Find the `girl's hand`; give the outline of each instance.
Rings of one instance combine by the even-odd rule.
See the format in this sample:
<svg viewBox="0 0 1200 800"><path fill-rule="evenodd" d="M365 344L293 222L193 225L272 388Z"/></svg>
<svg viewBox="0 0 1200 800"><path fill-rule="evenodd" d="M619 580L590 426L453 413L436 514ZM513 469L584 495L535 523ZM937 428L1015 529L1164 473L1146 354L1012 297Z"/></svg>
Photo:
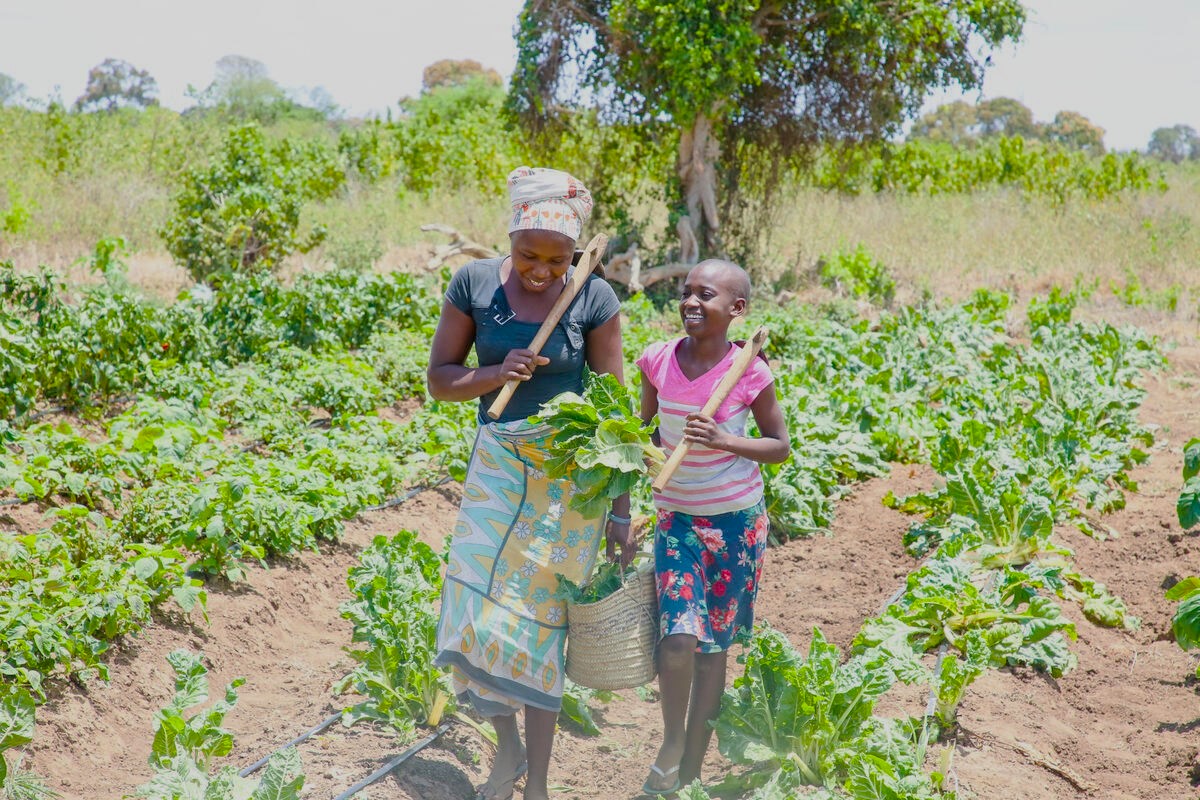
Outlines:
<svg viewBox="0 0 1200 800"><path fill-rule="evenodd" d="M693 413L688 415L683 434L684 440L692 444L700 444L713 449L726 450L728 441L731 437L719 428L711 417L697 413Z"/></svg>
<svg viewBox="0 0 1200 800"><path fill-rule="evenodd" d="M532 377L533 369L537 366L543 366L549 364L549 358L535 354L526 347L510 350L500 367L502 381L506 383L510 380L528 381Z"/></svg>
<svg viewBox="0 0 1200 800"><path fill-rule="evenodd" d="M631 563L637 551L636 542L632 533L630 523L616 522L610 519L607 524L606 531L606 556L609 561L618 561L616 550L618 544L621 550L619 560L622 567L626 567Z"/></svg>

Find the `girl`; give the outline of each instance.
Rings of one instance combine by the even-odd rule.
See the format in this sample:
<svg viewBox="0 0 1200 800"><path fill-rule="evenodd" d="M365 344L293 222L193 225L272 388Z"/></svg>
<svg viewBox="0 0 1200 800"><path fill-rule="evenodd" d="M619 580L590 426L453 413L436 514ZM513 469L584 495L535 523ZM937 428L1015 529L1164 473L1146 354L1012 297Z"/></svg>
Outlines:
<svg viewBox="0 0 1200 800"><path fill-rule="evenodd" d="M686 277L679 304L686 337L649 346L636 363L642 372L641 417L647 422L658 414L660 442L669 454L682 440L690 443L689 453L663 492L654 494L658 520L655 541L656 579L660 610L659 678L665 738L642 789L647 795L672 794L699 777L725 683L728 648L735 639L753 628L753 607L762 566L768 528L758 463L782 463L791 446L766 360L755 359L713 418L699 413L734 360L737 348L727 337L730 322L746 313L751 286L744 270L730 262L710 259L695 266ZM745 422L752 412L762 436L746 438Z"/></svg>

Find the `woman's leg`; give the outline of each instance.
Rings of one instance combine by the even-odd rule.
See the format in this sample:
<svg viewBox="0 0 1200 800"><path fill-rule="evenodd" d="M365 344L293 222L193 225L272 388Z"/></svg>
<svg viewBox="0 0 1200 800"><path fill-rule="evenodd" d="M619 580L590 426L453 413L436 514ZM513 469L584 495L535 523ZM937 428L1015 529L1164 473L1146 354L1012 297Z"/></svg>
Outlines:
<svg viewBox="0 0 1200 800"><path fill-rule="evenodd" d="M668 790L675 785L679 765L685 751L689 700L691 696L697 637L685 634L672 634L661 640L658 647L660 694L664 726L663 742L654 763L663 774L652 771L646 782L648 788Z"/></svg>
<svg viewBox="0 0 1200 800"><path fill-rule="evenodd" d="M488 719L497 733L497 752L487 782L477 788L478 795L489 800L505 800L512 795L512 788L517 776L517 772L526 761L525 749L522 744L516 714L504 716L492 717Z"/></svg>
<svg viewBox="0 0 1200 800"><path fill-rule="evenodd" d="M558 713L526 705L525 715L527 751L529 769L526 781L524 796L525 800L546 800L548 796L548 770Z"/></svg>
<svg viewBox="0 0 1200 800"><path fill-rule="evenodd" d="M727 650L714 653L696 654L690 708L687 722L686 741L680 768L681 785L687 785L701 776L703 764L713 730L708 723L717 717L720 709L720 702L725 686L727 662Z"/></svg>

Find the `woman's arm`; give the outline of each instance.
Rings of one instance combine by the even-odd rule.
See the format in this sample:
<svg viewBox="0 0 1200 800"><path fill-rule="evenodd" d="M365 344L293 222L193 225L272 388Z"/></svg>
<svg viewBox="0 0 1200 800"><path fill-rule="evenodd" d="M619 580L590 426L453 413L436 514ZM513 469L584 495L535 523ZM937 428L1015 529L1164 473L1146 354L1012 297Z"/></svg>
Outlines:
<svg viewBox="0 0 1200 800"><path fill-rule="evenodd" d="M761 434L756 438L733 436L718 428L712 418L698 414L689 414L684 430L684 440L727 452L761 463L781 463L787 459L790 453L790 440L785 421L772 384L761 391L750 407Z"/></svg>
<svg viewBox="0 0 1200 800"><path fill-rule="evenodd" d="M532 376L532 365L540 366L550 363L548 358L534 355L530 350L523 348L511 350L502 364L469 368L463 365L475 339L475 325L473 319L446 300L431 345L427 379L430 395L438 400L457 401L471 400L498 389L511 379L526 381Z"/></svg>

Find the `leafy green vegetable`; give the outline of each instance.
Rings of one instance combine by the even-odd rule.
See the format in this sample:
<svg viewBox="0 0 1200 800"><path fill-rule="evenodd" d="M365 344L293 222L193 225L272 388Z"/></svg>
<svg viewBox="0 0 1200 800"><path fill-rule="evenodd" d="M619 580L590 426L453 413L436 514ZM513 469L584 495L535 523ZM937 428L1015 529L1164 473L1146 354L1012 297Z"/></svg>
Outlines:
<svg viewBox="0 0 1200 800"><path fill-rule="evenodd" d="M6 780L9 773L9 767L4 751L20 747L32 741L35 717L35 706L33 698L26 689L11 687L0 687L0 753L0 785Z"/></svg>
<svg viewBox="0 0 1200 800"><path fill-rule="evenodd" d="M417 725L436 726L444 712L453 708L447 673L432 662L436 654L437 602L439 598L441 559L411 531L399 531L391 540L379 535L362 554L360 564L351 568L347 581L355 597L340 606L342 616L354 624L353 641L366 644L368 649L353 649L346 651L359 665L334 686L335 692L342 693L351 687L368 699L343 710L343 724L348 726L365 719L385 722L403 733L411 733Z"/></svg>
<svg viewBox="0 0 1200 800"><path fill-rule="evenodd" d="M597 518L607 511L613 499L631 491L644 474L656 474L664 460L663 451L651 442L652 425L643 425L634 407L632 394L610 374L597 375L588 373L583 397L569 392L560 394L543 405L538 414L530 417L531 423L547 423L553 430L545 463L546 475L556 479L566 478L576 485L568 504L586 517Z"/></svg>
<svg viewBox="0 0 1200 800"><path fill-rule="evenodd" d="M181 649L173 652L166 657L175 674L175 693L171 703L156 714L156 728L149 762L155 773L151 780L138 788L136 796L158 800L299 800L304 780L299 756L295 748L287 748L271 756L259 780L241 777L234 766L224 766L214 774L209 773L212 759L229 755L234 743L232 734L221 727L225 716L236 704L238 697L237 689L245 680L237 678L227 686L224 698L206 711L187 716L185 711L208 700L207 672L200 655Z"/></svg>
<svg viewBox="0 0 1200 800"><path fill-rule="evenodd" d="M558 584L555 598L581 605L593 603L611 595L623 585L624 580L637 572L639 567L635 563L623 568L616 562L605 561L597 566L585 584L581 586L560 574L556 575Z"/></svg>
<svg viewBox="0 0 1200 800"><path fill-rule="evenodd" d="M580 731L589 736L599 736L601 731L594 718L590 704L594 699L606 703L611 701L616 696L612 691L604 690L595 690L579 685L568 679L564 680L564 688L562 708L562 715Z"/></svg>
<svg viewBox="0 0 1200 800"><path fill-rule="evenodd" d="M815 628L807 659L800 656L781 634L761 625L740 661L746 670L723 695L720 715L714 724L721 753L737 764L751 765L750 771L737 780L745 788L766 786L781 770L794 772L796 783L833 788L849 778L851 764L871 754L890 764L895 774L920 776L920 763L914 756L901 763L887 760L888 752L873 735L881 724L872 714L876 700L897 681L916 678L905 666L910 663L883 650L871 650L842 663L839 651Z"/></svg>
<svg viewBox="0 0 1200 800"><path fill-rule="evenodd" d="M1183 650L1189 650L1200 646L1200 577L1190 576L1178 582L1166 592L1166 600L1180 603L1172 619L1172 629L1177 643ZM1200 677L1200 666L1197 666L1197 677Z"/></svg>

